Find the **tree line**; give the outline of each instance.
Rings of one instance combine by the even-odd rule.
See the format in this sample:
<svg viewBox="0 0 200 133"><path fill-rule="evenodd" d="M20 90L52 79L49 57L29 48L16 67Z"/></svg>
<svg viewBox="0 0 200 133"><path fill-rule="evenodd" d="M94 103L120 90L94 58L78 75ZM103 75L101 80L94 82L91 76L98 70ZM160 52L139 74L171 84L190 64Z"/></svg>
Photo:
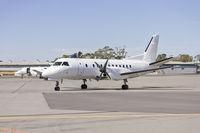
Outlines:
<svg viewBox="0 0 200 133"><path fill-rule="evenodd" d="M70 54L69 55L65 54L62 56L54 59L52 62L55 62L57 59L62 58L86 58L95 59L108 59L106 58L113 59L122 59L126 57L127 55L127 51L125 46L121 47L118 47L112 48L108 46L103 47L93 52L89 53L84 53L80 51L76 53ZM180 55L176 57L173 61L187 62L196 61L200 61L200 54L197 55L193 57L188 54L180 54ZM167 55L164 53L160 54L158 54L156 61L158 61L167 58ZM1 63L3 61L1 60L0 60ZM49 62L48 60L47 62Z"/></svg>
<svg viewBox="0 0 200 133"><path fill-rule="evenodd" d="M189 55L190 54L180 54L176 57L175 57L173 61L188 62L196 61L200 61L200 54L199 54L195 56L194 57ZM167 58L167 56L164 52L163 54L159 54L157 57L156 61L157 61Z"/></svg>
<svg viewBox="0 0 200 133"><path fill-rule="evenodd" d="M108 59L106 58L113 59L122 59L126 57L127 55L127 51L125 46L121 47L118 47L112 48L108 46L102 47L104 48L99 49L92 53L84 53L80 51L79 52L68 55L64 55L55 59L53 62L58 59L61 58L80 58L101 59ZM188 54L180 54L172 61L189 62L196 61L200 61L200 54L193 57ZM158 61L167 58L167 54L163 53L164 54L158 54L156 61Z"/></svg>
<svg viewBox="0 0 200 133"><path fill-rule="evenodd" d="M80 51L79 52L68 55L64 55L61 57L57 57L59 58L54 59L54 61L60 58L86 58L95 59L93 58L98 59L108 59L106 58L113 59L121 59L126 57L127 53L126 48L125 46L121 47L118 47L112 48L108 46L106 46L102 48L95 51L96 52L90 53L84 53Z"/></svg>

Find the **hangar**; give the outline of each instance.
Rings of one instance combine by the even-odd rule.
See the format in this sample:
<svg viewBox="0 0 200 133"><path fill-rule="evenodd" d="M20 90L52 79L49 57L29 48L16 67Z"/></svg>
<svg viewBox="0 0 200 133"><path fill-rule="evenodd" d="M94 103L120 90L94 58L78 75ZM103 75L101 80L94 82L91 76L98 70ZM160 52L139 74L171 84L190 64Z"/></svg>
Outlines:
<svg viewBox="0 0 200 133"><path fill-rule="evenodd" d="M174 70L174 68L162 70L161 69L160 73L165 74L195 74L200 73L200 63L198 62L179 62L171 61L173 62L169 62L163 65L164 66L169 66L173 65L173 66L175 65L181 67L179 68L175 68Z"/></svg>

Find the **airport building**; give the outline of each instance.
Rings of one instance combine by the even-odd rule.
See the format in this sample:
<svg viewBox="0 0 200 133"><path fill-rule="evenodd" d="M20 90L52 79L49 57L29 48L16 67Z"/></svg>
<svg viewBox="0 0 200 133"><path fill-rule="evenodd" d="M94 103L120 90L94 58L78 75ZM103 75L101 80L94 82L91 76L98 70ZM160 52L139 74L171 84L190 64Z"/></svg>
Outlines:
<svg viewBox="0 0 200 133"><path fill-rule="evenodd" d="M198 62L178 62L172 61L174 62L169 62L163 65L164 66L173 66L171 65L175 66L174 65L178 67L179 68L172 68L158 71L160 72L158 73L165 74L196 74L200 73L200 63Z"/></svg>

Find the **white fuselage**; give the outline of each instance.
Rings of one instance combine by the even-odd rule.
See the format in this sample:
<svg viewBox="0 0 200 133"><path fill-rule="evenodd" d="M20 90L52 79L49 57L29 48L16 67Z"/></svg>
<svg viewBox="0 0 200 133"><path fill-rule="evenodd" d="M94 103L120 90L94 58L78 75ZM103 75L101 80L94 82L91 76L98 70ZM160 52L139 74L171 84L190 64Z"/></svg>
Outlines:
<svg viewBox="0 0 200 133"><path fill-rule="evenodd" d="M95 63L95 62L102 66L105 64L106 60L107 59L89 59L71 58L60 58L62 59L58 59L55 63L42 73L42 76L45 77L56 79L72 79L76 80L87 79L97 79L101 72L100 73L99 69ZM121 76L120 73L131 72L145 69L150 68L152 68L152 66L149 66L149 62L146 62L142 60L131 60L125 59L121 60L111 59L108 62L107 67L108 71L112 71L112 73L109 73L113 80L119 80L124 79L138 77L131 75Z"/></svg>

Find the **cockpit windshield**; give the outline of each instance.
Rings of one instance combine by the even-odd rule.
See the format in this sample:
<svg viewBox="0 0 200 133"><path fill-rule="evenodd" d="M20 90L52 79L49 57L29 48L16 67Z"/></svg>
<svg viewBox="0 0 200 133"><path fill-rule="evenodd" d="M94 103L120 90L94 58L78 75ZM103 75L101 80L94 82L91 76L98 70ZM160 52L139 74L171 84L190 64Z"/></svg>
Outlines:
<svg viewBox="0 0 200 133"><path fill-rule="evenodd" d="M55 66L62 66L60 65L65 66L69 66L69 63L67 62L56 62L52 65Z"/></svg>
<svg viewBox="0 0 200 133"><path fill-rule="evenodd" d="M67 62L63 62L63 64L61 65L65 66L69 66L69 63Z"/></svg>
<svg viewBox="0 0 200 133"><path fill-rule="evenodd" d="M59 66L63 63L61 62L56 62L52 65L55 66Z"/></svg>

